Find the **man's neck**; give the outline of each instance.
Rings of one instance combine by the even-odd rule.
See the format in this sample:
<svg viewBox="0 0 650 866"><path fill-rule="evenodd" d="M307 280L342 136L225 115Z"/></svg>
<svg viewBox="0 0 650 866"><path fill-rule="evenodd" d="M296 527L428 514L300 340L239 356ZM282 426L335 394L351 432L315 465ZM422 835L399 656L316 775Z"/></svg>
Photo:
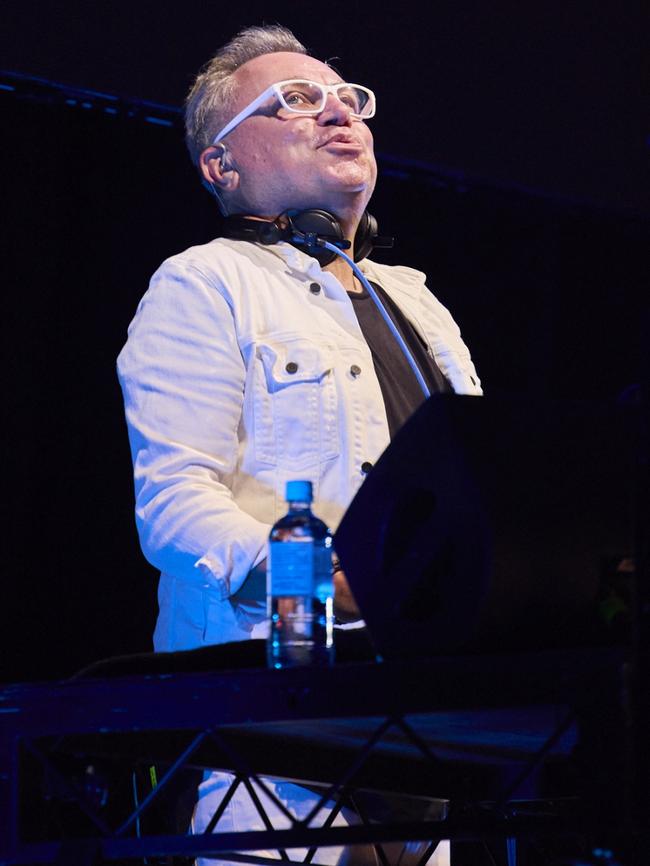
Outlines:
<svg viewBox="0 0 650 866"><path fill-rule="evenodd" d="M347 256L354 260L354 239L362 215L359 211L360 203L356 202L354 206L345 209L341 208L337 216L345 237L350 240L351 245L349 249L345 250ZM350 267L343 259L337 256L335 260L325 267L324 270L331 272L339 281L348 292L362 293L363 288Z"/></svg>
<svg viewBox="0 0 650 866"><path fill-rule="evenodd" d="M360 293L364 290L349 265L338 256L334 261L324 267L324 270L333 274L348 292L356 292ZM354 252L352 248L345 251L349 257L353 258Z"/></svg>

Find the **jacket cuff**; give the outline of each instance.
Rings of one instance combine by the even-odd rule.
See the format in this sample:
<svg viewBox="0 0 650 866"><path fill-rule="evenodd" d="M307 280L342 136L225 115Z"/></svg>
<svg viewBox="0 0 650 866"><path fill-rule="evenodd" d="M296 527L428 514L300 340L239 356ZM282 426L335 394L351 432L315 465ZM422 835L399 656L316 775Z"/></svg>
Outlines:
<svg viewBox="0 0 650 866"><path fill-rule="evenodd" d="M249 540L248 544L232 544L228 550L224 551L223 546L218 545L206 552L194 565L211 587L215 589L220 600L225 600L239 590L250 571L267 556L267 542L268 534L265 530L263 537L255 542Z"/></svg>

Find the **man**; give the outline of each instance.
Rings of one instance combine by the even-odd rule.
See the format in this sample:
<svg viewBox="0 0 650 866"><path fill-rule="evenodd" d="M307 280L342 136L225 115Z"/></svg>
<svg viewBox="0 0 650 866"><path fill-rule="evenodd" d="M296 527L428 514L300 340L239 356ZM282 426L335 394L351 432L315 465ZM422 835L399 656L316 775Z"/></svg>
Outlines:
<svg viewBox="0 0 650 866"><path fill-rule="evenodd" d="M284 242L273 246L221 238L168 259L156 273L140 305L118 362L134 462L137 522L144 554L161 572L155 649L169 651L266 635L265 601L246 589L264 569L270 526L285 512L285 481L299 477L313 481L315 513L334 529L374 461L388 445L391 435L423 398L411 369L350 267L339 258L323 267L308 253ZM318 208L333 214L352 244L376 182L372 135L365 119L374 113L374 95L365 88L346 84L332 68L310 56L290 32L277 26L246 29L220 50L198 76L188 98L186 112L187 143L203 182L215 195L224 214L287 222L280 215ZM480 394L480 386L470 356L449 313L431 295L420 272L363 261L360 268L377 287L432 389ZM358 616L343 575L337 575L335 606L342 619ZM203 785L202 796L223 797L223 774L215 774Z"/></svg>

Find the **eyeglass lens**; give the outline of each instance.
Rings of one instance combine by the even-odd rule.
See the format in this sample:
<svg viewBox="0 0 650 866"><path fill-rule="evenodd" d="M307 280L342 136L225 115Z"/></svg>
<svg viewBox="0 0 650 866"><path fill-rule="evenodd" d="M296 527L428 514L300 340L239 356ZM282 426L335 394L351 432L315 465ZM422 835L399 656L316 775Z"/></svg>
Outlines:
<svg viewBox="0 0 650 866"><path fill-rule="evenodd" d="M325 104L327 94L317 83L306 81L294 81L284 84L281 88L282 98L288 108L298 112L302 111L309 112L322 110ZM349 107L354 115L363 116L370 112L371 106L369 96L363 89L344 83L336 86L336 94L338 99Z"/></svg>

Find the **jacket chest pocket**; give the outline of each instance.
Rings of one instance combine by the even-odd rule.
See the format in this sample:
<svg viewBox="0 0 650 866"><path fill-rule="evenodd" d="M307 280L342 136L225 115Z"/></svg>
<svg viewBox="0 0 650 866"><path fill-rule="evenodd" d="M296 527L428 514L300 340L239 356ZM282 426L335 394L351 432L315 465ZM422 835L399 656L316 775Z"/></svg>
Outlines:
<svg viewBox="0 0 650 866"><path fill-rule="evenodd" d="M305 469L336 457L339 452L338 424L333 363L334 354L330 349L298 340L284 342L259 344L255 349L253 379L254 404L253 409L255 453L258 462L286 469Z"/></svg>

